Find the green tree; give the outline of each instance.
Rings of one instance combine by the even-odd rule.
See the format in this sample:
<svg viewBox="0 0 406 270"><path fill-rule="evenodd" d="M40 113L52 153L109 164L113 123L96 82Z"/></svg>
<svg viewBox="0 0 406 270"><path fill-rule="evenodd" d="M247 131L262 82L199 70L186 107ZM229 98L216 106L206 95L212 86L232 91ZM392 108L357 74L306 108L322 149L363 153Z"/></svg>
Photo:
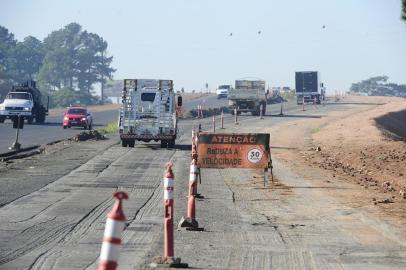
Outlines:
<svg viewBox="0 0 406 270"><path fill-rule="evenodd" d="M112 74L115 70L110 66L112 61L112 57L107 57L107 52L106 52L108 44L100 37L96 34L90 33L84 31L81 36L81 40L83 45L82 47L78 49L78 57L81 59L78 63L78 84L80 89L86 89L90 93L93 84L99 82L101 83L103 89L107 79L112 79Z"/></svg>
<svg viewBox="0 0 406 270"><path fill-rule="evenodd" d="M10 89L13 83L13 68L12 70L13 63L13 59L12 55L14 48L16 45L16 41L13 34L9 32L7 28L0 26L0 101Z"/></svg>
<svg viewBox="0 0 406 270"><path fill-rule="evenodd" d="M80 39L81 27L78 23L72 23L61 29L53 32L44 39L44 47L46 54L41 68L39 74L39 78L42 85L50 87L54 90L60 89L64 87L74 88L74 80L77 74L77 70L76 67L78 59L76 54L78 49L81 45Z"/></svg>
<svg viewBox="0 0 406 270"><path fill-rule="evenodd" d="M90 94L86 92L76 90L66 87L67 88L62 88L52 94L52 101L51 106L53 107L57 106L58 107L66 107L73 104L84 104L84 105L97 103L97 101L96 97L95 97Z"/></svg>
<svg viewBox="0 0 406 270"><path fill-rule="evenodd" d="M399 96L406 97L406 85L399 85L392 83L388 83L388 76L376 76L351 85L350 90L355 93L366 94L372 96Z"/></svg>
<svg viewBox="0 0 406 270"><path fill-rule="evenodd" d="M406 20L406 0L402 0L402 13L401 17L405 22Z"/></svg>
<svg viewBox="0 0 406 270"><path fill-rule="evenodd" d="M53 32L44 39L44 46L47 51L40 72L39 76L41 84L53 90L65 88L76 89L90 94L95 83L101 83L103 89L107 79L111 79L112 75L115 70L111 67L112 57L108 57L107 52L108 43L96 34L83 31L81 26L76 23L72 23L61 29Z"/></svg>
<svg viewBox="0 0 406 270"><path fill-rule="evenodd" d="M44 52L42 42L34 37L29 36L25 38L23 42L18 42L15 47L13 52L14 60L14 65L15 81L22 82L34 79L34 75L38 72L42 64L44 56Z"/></svg>

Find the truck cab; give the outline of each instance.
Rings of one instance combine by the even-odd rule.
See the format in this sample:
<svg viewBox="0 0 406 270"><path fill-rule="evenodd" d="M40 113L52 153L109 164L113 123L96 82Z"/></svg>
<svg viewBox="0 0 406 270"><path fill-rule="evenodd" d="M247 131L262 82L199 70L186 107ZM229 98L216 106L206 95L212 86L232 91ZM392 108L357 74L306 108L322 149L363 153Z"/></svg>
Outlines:
<svg viewBox="0 0 406 270"><path fill-rule="evenodd" d="M217 97L218 98L216 99L227 98L230 88L231 90L231 85L219 85L216 90Z"/></svg>
<svg viewBox="0 0 406 270"><path fill-rule="evenodd" d="M48 98L48 104L46 108L42 102L42 96L40 90L36 86L36 81L29 81L23 84L13 86L11 91L7 95L4 101L0 106L0 123L4 122L6 118L7 119L11 119L13 122L17 121L18 116L20 116L27 120L28 124L32 124L35 118L36 123L44 123L45 121L46 115L48 115L49 97Z"/></svg>
<svg viewBox="0 0 406 270"><path fill-rule="evenodd" d="M3 103L0 106L0 123L3 123L7 119L12 119L19 115L30 120L32 116L32 110L34 105L33 100L31 93L25 92L9 92L6 96Z"/></svg>

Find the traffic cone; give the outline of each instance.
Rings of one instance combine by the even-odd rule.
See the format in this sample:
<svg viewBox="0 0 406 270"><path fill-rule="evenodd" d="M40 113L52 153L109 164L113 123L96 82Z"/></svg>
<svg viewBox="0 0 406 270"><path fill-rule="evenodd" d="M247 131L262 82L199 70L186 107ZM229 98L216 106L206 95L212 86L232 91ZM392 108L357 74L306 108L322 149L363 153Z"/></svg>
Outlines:
<svg viewBox="0 0 406 270"><path fill-rule="evenodd" d="M112 209L108 214L105 228L103 242L100 255L100 261L98 269L101 270L113 270L117 268L118 264L119 250L121 243L121 235L123 230L124 230L126 218L122 209L122 199L128 199L128 195L124 192L116 192L112 195L116 200L115 204Z"/></svg>

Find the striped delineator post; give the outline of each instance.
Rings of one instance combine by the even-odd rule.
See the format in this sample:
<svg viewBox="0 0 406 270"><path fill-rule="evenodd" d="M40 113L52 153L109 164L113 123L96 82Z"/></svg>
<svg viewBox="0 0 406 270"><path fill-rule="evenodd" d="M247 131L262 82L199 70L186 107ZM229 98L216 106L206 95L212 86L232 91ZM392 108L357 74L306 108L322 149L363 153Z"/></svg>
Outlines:
<svg viewBox="0 0 406 270"><path fill-rule="evenodd" d="M164 177L164 214L165 212L164 221L164 257L170 258L174 258L174 250L173 229L173 218L174 208L173 210L174 202L174 195L173 197L174 189L174 177L172 169L173 164L169 161L166 165L166 169Z"/></svg>
<svg viewBox="0 0 406 270"><path fill-rule="evenodd" d="M187 217L194 220L195 218L195 195L197 192L197 180L198 170L195 159L192 159L190 167L189 184L188 200Z"/></svg>
<svg viewBox="0 0 406 270"><path fill-rule="evenodd" d="M260 107L260 119L263 119L263 105L261 102Z"/></svg>
<svg viewBox="0 0 406 270"><path fill-rule="evenodd" d="M282 100L280 108L280 112L279 116L283 116L283 102Z"/></svg>
<svg viewBox="0 0 406 270"><path fill-rule="evenodd" d="M121 244L121 235L123 230L124 230L126 218L122 209L122 199L128 199L128 195L124 192L116 192L112 195L116 200L115 204L112 209L108 214L104 233L103 242L100 255L99 270L112 270L117 268L118 264L119 253L119 249Z"/></svg>
<svg viewBox="0 0 406 270"><path fill-rule="evenodd" d="M221 114L221 129L224 129L224 114L222 109Z"/></svg>
<svg viewBox="0 0 406 270"><path fill-rule="evenodd" d="M181 258L174 258L174 231L173 225L174 203L174 175L172 169L173 165L170 161L166 165L166 169L164 175L163 181L164 187L164 256L158 256L154 257L149 267L158 268L162 267L166 268L170 267L179 268L187 268L189 264L181 262Z"/></svg>
<svg viewBox="0 0 406 270"><path fill-rule="evenodd" d="M203 118L202 111L202 106L200 105L198 105L199 117L199 118Z"/></svg>

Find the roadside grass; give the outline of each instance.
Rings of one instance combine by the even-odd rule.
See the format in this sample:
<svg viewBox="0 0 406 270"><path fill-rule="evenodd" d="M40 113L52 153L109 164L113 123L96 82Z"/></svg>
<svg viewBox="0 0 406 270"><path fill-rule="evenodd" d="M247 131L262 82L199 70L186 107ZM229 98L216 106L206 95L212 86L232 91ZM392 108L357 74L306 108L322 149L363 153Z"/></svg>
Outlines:
<svg viewBox="0 0 406 270"><path fill-rule="evenodd" d="M104 134L109 134L118 132L118 125L117 121L113 121L104 126L96 129L99 133Z"/></svg>
<svg viewBox="0 0 406 270"><path fill-rule="evenodd" d="M280 94L285 100L292 100L296 99L296 96L294 91L290 91L288 92L284 92Z"/></svg>
<svg viewBox="0 0 406 270"><path fill-rule="evenodd" d="M316 133L320 131L320 128L318 127L316 128L312 128L311 130L311 134L312 134Z"/></svg>

